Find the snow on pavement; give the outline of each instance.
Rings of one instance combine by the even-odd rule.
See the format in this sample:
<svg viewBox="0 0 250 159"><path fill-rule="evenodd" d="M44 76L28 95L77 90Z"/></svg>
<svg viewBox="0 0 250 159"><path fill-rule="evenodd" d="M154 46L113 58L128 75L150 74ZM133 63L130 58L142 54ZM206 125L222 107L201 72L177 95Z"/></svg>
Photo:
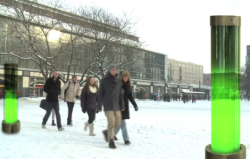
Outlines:
<svg viewBox="0 0 250 159"><path fill-rule="evenodd" d="M180 101L176 101L168 103L162 102L158 103L153 101L139 101L139 111L136 113L131 105L130 112L131 119L126 121L131 141L131 146L124 145L121 132L118 134L116 143L117 149L115 150L108 148L108 143L105 142L101 131L105 129L107 125L107 121L103 112L97 114L95 123L95 137L90 136L83 130L84 124L88 119L87 114L82 114L79 101L76 102L73 114L73 126L71 127L66 125L67 117L67 106L65 102L60 101L60 109L62 124L65 129L63 132L59 132L56 127L51 126L51 116L46 125L47 129L42 129L41 124L45 111L39 107L39 103L42 98L38 99L22 98L19 101L19 119L21 122L21 129L19 133L15 134L8 134L0 133L0 159L42 159L46 158L61 159L99 159L103 158L118 159L170 159L184 159L188 158L197 159L205 158L205 146L211 143L211 113L209 101L198 101L194 105L190 102L185 104ZM247 153L250 149L250 125L248 121L250 121L250 102L246 101L241 101L241 143L247 147ZM0 109L1 119L3 119L3 100L0 100Z"/></svg>

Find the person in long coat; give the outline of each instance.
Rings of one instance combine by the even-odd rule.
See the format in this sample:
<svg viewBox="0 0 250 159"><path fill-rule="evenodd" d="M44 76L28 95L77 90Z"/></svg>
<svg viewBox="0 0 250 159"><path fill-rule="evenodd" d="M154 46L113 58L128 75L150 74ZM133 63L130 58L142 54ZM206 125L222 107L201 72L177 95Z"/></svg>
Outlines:
<svg viewBox="0 0 250 159"><path fill-rule="evenodd" d="M133 104L135 111L138 111L138 107L135 101L132 96L131 87L131 81L129 73L130 72L125 71L121 72L122 89L124 90L124 92L123 97L125 109L126 110L122 111L122 121L120 126L115 129L115 135L117 135L120 129L121 129L124 142L126 145L130 145L131 144L128 133L127 128L126 120L129 119L130 119L129 106L129 101Z"/></svg>

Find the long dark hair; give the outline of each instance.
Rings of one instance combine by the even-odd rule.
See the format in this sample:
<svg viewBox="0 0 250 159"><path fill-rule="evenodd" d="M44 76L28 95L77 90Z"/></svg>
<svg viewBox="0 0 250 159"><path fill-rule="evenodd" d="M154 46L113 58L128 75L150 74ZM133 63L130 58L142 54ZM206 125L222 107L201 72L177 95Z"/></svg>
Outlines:
<svg viewBox="0 0 250 159"><path fill-rule="evenodd" d="M93 78L95 78L91 76L89 77L88 78L85 85L83 89L84 92L90 93L90 89L89 88L90 86L95 87L96 87L97 91L98 89L98 87L95 81L92 86L90 83L90 79Z"/></svg>

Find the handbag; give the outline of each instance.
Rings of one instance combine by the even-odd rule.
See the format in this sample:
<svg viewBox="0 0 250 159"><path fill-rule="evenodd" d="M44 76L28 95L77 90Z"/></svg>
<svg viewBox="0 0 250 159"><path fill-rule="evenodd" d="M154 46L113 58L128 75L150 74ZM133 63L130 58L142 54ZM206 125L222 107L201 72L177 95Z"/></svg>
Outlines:
<svg viewBox="0 0 250 159"><path fill-rule="evenodd" d="M40 108L41 108L45 110L46 110L46 99L42 99L40 103Z"/></svg>

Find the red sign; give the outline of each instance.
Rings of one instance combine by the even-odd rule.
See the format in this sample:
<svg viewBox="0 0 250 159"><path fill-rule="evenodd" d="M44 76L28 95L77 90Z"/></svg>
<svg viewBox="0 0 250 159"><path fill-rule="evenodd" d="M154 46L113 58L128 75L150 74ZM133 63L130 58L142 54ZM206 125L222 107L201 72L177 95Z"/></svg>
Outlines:
<svg viewBox="0 0 250 159"><path fill-rule="evenodd" d="M39 88L43 88L45 86L43 85L37 85L34 87Z"/></svg>

